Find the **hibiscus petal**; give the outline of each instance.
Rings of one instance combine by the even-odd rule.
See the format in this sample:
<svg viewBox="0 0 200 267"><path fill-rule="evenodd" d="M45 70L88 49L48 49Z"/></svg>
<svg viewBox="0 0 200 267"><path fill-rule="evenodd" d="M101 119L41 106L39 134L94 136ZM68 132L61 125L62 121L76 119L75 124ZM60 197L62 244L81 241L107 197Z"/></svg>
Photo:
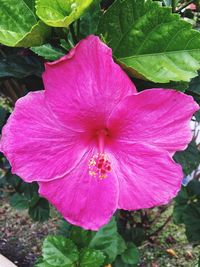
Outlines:
<svg viewBox="0 0 200 267"><path fill-rule="evenodd" d="M111 173L104 179L94 178L88 174L88 164L89 160L92 156L92 153L88 153L76 168L62 179L46 182L40 182L39 185L40 186L39 193L54 205L67 221L71 223L82 227L86 229L97 230L102 226L108 222L115 211L117 207L118 197L118 181Z"/></svg>
<svg viewBox="0 0 200 267"><path fill-rule="evenodd" d="M45 181L58 178L64 175L73 169L80 161L82 157L86 152L87 144L87 138L85 137L85 133L76 132L69 129L56 117L48 107L45 101L43 90L38 92L33 92L18 100L14 110L3 129L1 141L1 150L5 155L9 161L12 167L12 172L15 173L21 177L27 182L38 181Z"/></svg>
<svg viewBox="0 0 200 267"><path fill-rule="evenodd" d="M157 149L155 147L147 145L141 143L129 144L119 142L112 146L112 151L114 151L113 162L114 167L113 167L115 175L117 175L119 183L119 199L118 208L128 210L132 210L148 208L168 203L177 193L181 186L183 174L181 166L174 162L171 158L168 152Z"/></svg>
<svg viewBox="0 0 200 267"><path fill-rule="evenodd" d="M191 142L192 134L189 123L194 112L198 110L199 106L195 102L192 97L176 91L168 89L150 89L128 97L119 104L113 112L109 120L108 126L111 130L111 134L114 139L121 140L128 142L141 142L153 145L165 149L171 153L173 153L178 150L184 150L189 142Z"/></svg>
<svg viewBox="0 0 200 267"><path fill-rule="evenodd" d="M43 76L46 97L52 108L58 115L67 120L67 123L78 129L88 128L87 129L105 126L105 122L114 107L123 99L128 95L130 95L136 92L136 88L128 77L118 64L113 62L111 49L101 42L99 38L95 36L90 36L80 42L77 46L71 50L69 54L54 62L46 64L46 70Z"/></svg>

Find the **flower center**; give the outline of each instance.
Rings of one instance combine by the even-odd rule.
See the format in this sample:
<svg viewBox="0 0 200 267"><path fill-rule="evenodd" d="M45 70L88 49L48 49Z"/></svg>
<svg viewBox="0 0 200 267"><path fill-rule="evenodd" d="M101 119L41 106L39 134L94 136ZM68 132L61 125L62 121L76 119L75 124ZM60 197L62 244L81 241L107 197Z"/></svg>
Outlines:
<svg viewBox="0 0 200 267"><path fill-rule="evenodd" d="M103 179L107 177L107 173L111 171L111 163L108 158L108 157L104 152L105 144L105 140L108 135L108 131L105 129L103 130L97 131L98 149L99 151L100 152L92 156L93 157L89 160L88 165L89 175L95 177L100 178L98 179Z"/></svg>
<svg viewBox="0 0 200 267"><path fill-rule="evenodd" d="M103 153L97 153L99 154L95 154L89 161L88 165L89 171L89 175L95 177L100 178L98 179L103 179L107 177L107 173L111 171L111 164L107 157L107 155Z"/></svg>

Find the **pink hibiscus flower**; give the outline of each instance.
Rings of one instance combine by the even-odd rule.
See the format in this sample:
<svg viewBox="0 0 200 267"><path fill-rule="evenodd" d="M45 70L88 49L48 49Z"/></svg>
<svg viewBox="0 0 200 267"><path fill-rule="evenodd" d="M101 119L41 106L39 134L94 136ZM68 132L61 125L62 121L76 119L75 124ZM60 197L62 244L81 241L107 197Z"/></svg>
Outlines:
<svg viewBox="0 0 200 267"><path fill-rule="evenodd" d="M187 6L186 9L191 9L193 11L197 10L196 9L196 5L195 4L191 4Z"/></svg>
<svg viewBox="0 0 200 267"><path fill-rule="evenodd" d="M9 160L12 167L12 172L20 176L24 181L29 182L35 181L39 182L39 193L50 201L61 213L65 219L72 223L88 229L97 230L103 225L107 223L116 209L133 210L152 207L166 203L175 196L180 187L183 176L181 166L172 160L172 156L175 151L185 149L191 138L189 122L193 114L198 108L192 97L173 90L159 89L151 89L138 93L135 87L129 78L113 60L111 50L95 36L89 36L78 44L69 54L54 62L46 64L46 70L43 76L45 91L32 92L17 101L15 108L3 130L1 142L1 150Z"/></svg>

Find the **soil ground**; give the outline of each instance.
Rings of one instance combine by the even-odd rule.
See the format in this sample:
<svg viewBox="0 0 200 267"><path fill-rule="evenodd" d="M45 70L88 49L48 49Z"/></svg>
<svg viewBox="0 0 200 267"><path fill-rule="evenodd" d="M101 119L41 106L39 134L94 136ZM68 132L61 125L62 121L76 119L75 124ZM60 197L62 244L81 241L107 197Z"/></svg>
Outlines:
<svg viewBox="0 0 200 267"><path fill-rule="evenodd" d="M0 210L0 253L5 256L13 262L19 267L33 267L34 263L36 259L41 253L41 246L43 239L46 235L56 233L58 219L59 218L55 217L44 223L33 222L27 213L27 212L18 211L14 209L6 202L1 199Z"/></svg>
<svg viewBox="0 0 200 267"><path fill-rule="evenodd" d="M58 215L54 213L52 217L48 222L42 223L34 223L27 214L27 212L17 211L11 207L5 199L4 200L0 199L1 202L0 207L0 253L2 254L12 261L19 267L33 267L36 259L41 253L41 245L44 238L47 234L56 234L60 220ZM158 236L154 238L152 243L147 242L140 247L141 261L142 261L140 267L198 267L197 263L200 252L200 246L193 247L188 243L184 233L184 227L175 225L171 220L170 222L162 232L160 232ZM170 207L159 220L155 227L159 227L171 212Z"/></svg>

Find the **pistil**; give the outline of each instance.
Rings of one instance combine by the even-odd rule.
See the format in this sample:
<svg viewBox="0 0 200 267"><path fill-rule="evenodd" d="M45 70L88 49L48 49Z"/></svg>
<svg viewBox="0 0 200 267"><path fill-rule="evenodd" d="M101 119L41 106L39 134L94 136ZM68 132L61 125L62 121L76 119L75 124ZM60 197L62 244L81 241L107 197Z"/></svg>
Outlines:
<svg viewBox="0 0 200 267"><path fill-rule="evenodd" d="M99 153L104 153L105 145L105 141L106 137L108 134L107 130L105 129L99 131L97 132L98 138L97 136L98 140L98 143Z"/></svg>
<svg viewBox="0 0 200 267"><path fill-rule="evenodd" d="M108 131L104 129L97 132L97 137L98 147L99 153L95 154L89 161L88 163L89 175L97 178L102 179L106 178L109 171L110 173L111 169L111 163L108 158L108 156L105 152L106 137L108 136Z"/></svg>

